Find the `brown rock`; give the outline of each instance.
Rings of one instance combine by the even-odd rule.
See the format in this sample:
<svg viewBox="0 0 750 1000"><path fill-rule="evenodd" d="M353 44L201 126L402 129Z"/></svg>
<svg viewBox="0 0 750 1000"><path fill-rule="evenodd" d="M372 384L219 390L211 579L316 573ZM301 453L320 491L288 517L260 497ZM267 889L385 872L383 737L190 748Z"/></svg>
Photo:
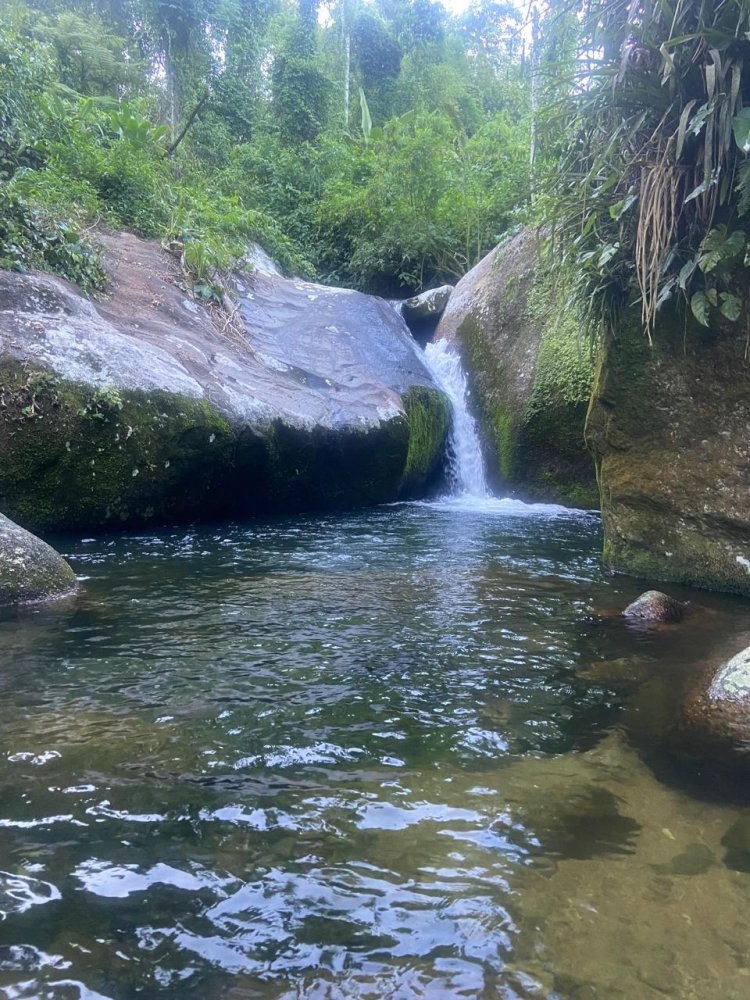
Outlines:
<svg viewBox="0 0 750 1000"><path fill-rule="evenodd" d="M706 752L718 758L746 764L750 763L750 646L735 655L717 669L709 668L689 690L684 703L679 726L679 733L687 739L691 748Z"/></svg>
<svg viewBox="0 0 750 1000"><path fill-rule="evenodd" d="M682 621L684 616L685 604L659 591L650 590L643 593L622 612L623 616L631 620L646 622L675 623Z"/></svg>

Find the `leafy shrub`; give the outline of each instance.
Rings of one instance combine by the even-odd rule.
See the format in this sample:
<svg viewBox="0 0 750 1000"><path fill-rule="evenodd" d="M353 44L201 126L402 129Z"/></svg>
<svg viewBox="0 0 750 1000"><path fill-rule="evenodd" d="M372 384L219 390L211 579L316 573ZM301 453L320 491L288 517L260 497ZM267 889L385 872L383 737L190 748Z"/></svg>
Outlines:
<svg viewBox="0 0 750 1000"><path fill-rule="evenodd" d="M104 288L106 276L98 255L76 227L65 222L46 220L38 210L30 207L9 190L7 184L0 184L0 267L21 271L36 268L52 271L79 285L86 293Z"/></svg>

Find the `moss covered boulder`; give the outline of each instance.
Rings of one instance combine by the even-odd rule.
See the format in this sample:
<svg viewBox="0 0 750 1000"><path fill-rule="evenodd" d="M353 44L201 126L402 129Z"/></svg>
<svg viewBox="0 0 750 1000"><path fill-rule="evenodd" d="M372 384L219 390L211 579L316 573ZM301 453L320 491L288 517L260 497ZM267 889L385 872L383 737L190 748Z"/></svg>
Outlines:
<svg viewBox="0 0 750 1000"><path fill-rule="evenodd" d="M435 335L458 343L467 372L472 398L484 444L488 470L496 488L528 500L556 502L582 507L599 506L593 461L584 444L584 423L594 371L589 351L581 339L577 315L565 306L562 294L554 289L540 260L541 244L536 234L527 229L489 254L456 285Z"/></svg>
<svg viewBox="0 0 750 1000"><path fill-rule="evenodd" d="M38 602L60 597L73 592L76 584L73 571L63 558L47 544L0 513L0 605Z"/></svg>
<svg viewBox="0 0 750 1000"><path fill-rule="evenodd" d="M244 514L373 504L423 494L440 470L450 418L447 400L435 386L402 319L380 298L262 273L237 276L237 311L228 333L224 321L185 295L173 260L157 245L124 234L107 239L107 262L114 275L110 297L100 302L87 301L61 279L0 271L0 508L35 530L112 528Z"/></svg>
<svg viewBox="0 0 750 1000"><path fill-rule="evenodd" d="M596 460L601 493L605 561L611 568L642 577L750 594L750 368L746 359L746 334L705 328L662 316L650 346L642 331L639 314L632 310L603 351L587 422L587 438Z"/></svg>

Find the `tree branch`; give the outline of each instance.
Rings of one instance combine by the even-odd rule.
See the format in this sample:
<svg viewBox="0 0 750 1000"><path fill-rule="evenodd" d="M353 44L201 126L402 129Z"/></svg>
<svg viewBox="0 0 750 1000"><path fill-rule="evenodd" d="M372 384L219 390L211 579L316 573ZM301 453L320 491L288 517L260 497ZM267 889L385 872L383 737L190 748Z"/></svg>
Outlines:
<svg viewBox="0 0 750 1000"><path fill-rule="evenodd" d="M211 91L207 88L203 95L194 107L189 114L183 127L173 142L166 147L166 155L169 156L173 155L177 148L184 138L195 119L207 104L211 97Z"/></svg>

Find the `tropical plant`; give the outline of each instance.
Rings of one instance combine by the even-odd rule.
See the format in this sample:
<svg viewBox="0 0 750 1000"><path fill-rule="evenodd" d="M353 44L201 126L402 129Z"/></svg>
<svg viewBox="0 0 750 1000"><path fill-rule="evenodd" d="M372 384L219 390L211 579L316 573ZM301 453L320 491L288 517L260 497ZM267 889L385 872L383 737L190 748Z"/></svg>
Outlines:
<svg viewBox="0 0 750 1000"><path fill-rule="evenodd" d="M570 151L552 186L552 203L547 206L559 241L596 329L611 327L622 304L640 300L645 335L653 336L659 310L679 299L688 304L698 322L708 326L714 313L731 323L739 319L746 301L749 226L745 218L750 202L750 89L750 6L743 0L601 0L592 4L578 90L563 108L573 123L567 134Z"/></svg>

